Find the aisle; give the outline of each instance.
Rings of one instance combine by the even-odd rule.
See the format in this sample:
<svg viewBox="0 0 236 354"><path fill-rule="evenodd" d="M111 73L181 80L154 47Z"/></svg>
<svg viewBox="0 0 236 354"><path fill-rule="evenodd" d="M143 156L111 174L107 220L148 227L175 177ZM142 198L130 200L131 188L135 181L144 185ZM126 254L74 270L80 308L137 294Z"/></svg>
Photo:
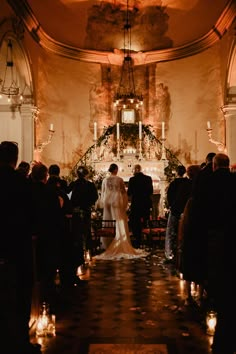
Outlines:
<svg viewBox="0 0 236 354"><path fill-rule="evenodd" d="M114 261L97 261L89 265L85 276L87 280L82 285L69 289L62 289L58 295L58 303L56 317L56 336L52 338L41 338L37 340L42 344L43 354L58 354L113 353L128 353L185 354L210 354L211 337L205 335L204 318L198 307L189 307L184 305L184 283L175 273L174 266L164 263L162 251L156 252L145 259Z"/></svg>

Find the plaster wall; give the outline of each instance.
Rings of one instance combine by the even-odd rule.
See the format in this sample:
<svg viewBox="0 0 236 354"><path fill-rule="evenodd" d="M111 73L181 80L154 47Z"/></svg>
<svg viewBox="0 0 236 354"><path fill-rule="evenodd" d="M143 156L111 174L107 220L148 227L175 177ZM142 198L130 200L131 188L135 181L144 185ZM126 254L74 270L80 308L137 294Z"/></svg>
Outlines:
<svg viewBox="0 0 236 354"><path fill-rule="evenodd" d="M37 83L36 87L37 105L40 111L36 125L36 137L38 141L46 138L50 123L54 124L55 132L52 143L45 148L41 155L41 159L47 164L59 163L65 176L93 142L93 129L91 111L90 92L92 85L102 85L100 64L91 64L69 60L61 57L53 56L42 50L37 60ZM177 61L156 64L156 84L163 83L167 86L170 96L170 115L166 124L166 147L171 149L184 164L201 163L209 151L217 151L216 147L207 141L206 122L211 121L215 138L219 139L223 138L223 118L220 108L223 103L223 97L221 81L221 69L219 55L219 44L201 54ZM94 95L93 100L100 100L99 95ZM101 104L101 110L105 109ZM102 129L102 122L99 127Z"/></svg>

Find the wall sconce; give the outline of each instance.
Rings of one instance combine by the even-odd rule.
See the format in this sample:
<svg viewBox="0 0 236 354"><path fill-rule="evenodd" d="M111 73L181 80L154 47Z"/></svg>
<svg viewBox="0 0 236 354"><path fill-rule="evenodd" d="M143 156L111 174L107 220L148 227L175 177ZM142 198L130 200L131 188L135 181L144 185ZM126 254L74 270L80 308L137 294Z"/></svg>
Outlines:
<svg viewBox="0 0 236 354"><path fill-rule="evenodd" d="M212 311L207 312L206 317L206 333L209 335L213 336L215 332L215 329L217 321L217 313L215 311L211 310Z"/></svg>
<svg viewBox="0 0 236 354"><path fill-rule="evenodd" d="M211 127L210 121L207 121L207 130L206 128L207 132L209 141L210 142L216 145L219 152L226 153L227 153L226 147L225 143L220 142L215 140L215 139L212 138L212 131L213 129Z"/></svg>
<svg viewBox="0 0 236 354"><path fill-rule="evenodd" d="M50 124L49 133L47 140L38 144L35 149L37 151L35 152L41 153L45 147L46 146L51 143L53 135L54 135L55 131L53 125L54 124Z"/></svg>

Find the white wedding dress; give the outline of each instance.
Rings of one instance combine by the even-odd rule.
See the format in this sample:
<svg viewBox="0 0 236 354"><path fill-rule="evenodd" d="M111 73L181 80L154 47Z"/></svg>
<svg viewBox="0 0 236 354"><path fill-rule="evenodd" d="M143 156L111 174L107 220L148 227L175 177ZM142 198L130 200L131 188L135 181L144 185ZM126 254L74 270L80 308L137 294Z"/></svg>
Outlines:
<svg viewBox="0 0 236 354"><path fill-rule="evenodd" d="M101 201L103 205L103 220L116 220L116 233L115 237L108 246L105 242L108 239L104 238L105 239L101 238L102 246L106 249L103 253L94 257L97 260L108 260L131 259L136 258L145 257L149 254L141 249L135 249L132 247L129 235L128 223L128 219L126 211L128 203L128 199L123 179L120 177L115 175L111 175L103 180L101 194Z"/></svg>

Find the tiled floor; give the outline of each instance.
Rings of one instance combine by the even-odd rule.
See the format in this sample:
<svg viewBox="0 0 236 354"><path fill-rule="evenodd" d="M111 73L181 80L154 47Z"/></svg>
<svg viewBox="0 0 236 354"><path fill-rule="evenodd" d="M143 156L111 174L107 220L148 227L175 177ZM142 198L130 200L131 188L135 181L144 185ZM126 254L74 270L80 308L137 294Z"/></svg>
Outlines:
<svg viewBox="0 0 236 354"><path fill-rule="evenodd" d="M32 339L41 343L43 354L116 353L123 353L190 354L206 354L211 353L210 346L213 338L205 334L205 328L204 313L197 307L189 307L184 305L184 282L176 275L174 267L169 264L164 264L163 250L152 250L151 255L144 259L113 261L98 261L90 263L84 276L88 280L81 285L60 290L57 296L56 319L56 337ZM117 346L102 346L102 349L92 344L117 344ZM137 346L137 344L146 344L146 346Z"/></svg>

